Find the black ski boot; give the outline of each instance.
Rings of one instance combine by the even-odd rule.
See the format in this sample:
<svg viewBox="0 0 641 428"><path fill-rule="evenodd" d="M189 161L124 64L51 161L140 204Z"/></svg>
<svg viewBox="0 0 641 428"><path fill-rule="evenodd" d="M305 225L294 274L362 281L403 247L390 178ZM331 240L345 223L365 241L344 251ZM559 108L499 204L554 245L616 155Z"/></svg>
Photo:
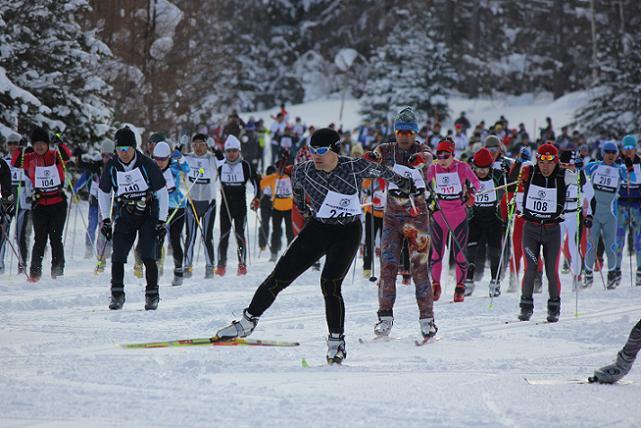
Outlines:
<svg viewBox="0 0 641 428"><path fill-rule="evenodd" d="M558 322L560 314L560 298L555 298L557 299L549 299L548 302L548 306L547 310L548 310L547 320L549 323L553 323Z"/></svg>
<svg viewBox="0 0 641 428"><path fill-rule="evenodd" d="M147 292L145 298L145 310L156 310L158 306L159 300L159 295L157 290L155 290L151 292Z"/></svg>
<svg viewBox="0 0 641 428"><path fill-rule="evenodd" d="M616 288L618 284L617 283L617 274L616 270L611 270L613 271L608 271L607 278L607 289L612 290Z"/></svg>
<svg viewBox="0 0 641 428"><path fill-rule="evenodd" d="M328 337L328 342L327 361L329 365L336 364L340 365L347 355L345 345L344 335L339 333L330 333Z"/></svg>
<svg viewBox="0 0 641 428"><path fill-rule="evenodd" d="M636 275L636 286L641 286L641 268L637 268Z"/></svg>
<svg viewBox="0 0 641 428"><path fill-rule="evenodd" d="M125 294L123 293L113 293L111 297L111 301L109 305L109 309L112 310L121 310L125 302Z"/></svg>
<svg viewBox="0 0 641 428"><path fill-rule="evenodd" d="M519 321L529 321L531 317L533 314L533 310L534 306L533 303L533 299L531 299L521 298L520 307L521 311L518 317Z"/></svg>
<svg viewBox="0 0 641 428"><path fill-rule="evenodd" d="M584 289L592 287L594 280L593 271L585 271L582 287Z"/></svg>
<svg viewBox="0 0 641 428"><path fill-rule="evenodd" d="M489 296L495 298L499 297L501 295L500 284L498 281L493 279L490 283L489 288Z"/></svg>

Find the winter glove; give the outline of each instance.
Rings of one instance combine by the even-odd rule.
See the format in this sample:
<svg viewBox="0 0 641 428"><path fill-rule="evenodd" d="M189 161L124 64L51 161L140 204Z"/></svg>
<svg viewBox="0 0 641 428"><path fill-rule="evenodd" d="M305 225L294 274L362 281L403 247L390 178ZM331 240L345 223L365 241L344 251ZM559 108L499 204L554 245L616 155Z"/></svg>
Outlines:
<svg viewBox="0 0 641 428"><path fill-rule="evenodd" d="M520 159L524 162L529 161L531 158L531 153L529 148L527 147L523 147L520 151Z"/></svg>
<svg viewBox="0 0 641 428"><path fill-rule="evenodd" d="M376 163L380 163L382 159L380 154L378 152L374 151L369 151L365 153L364 152L363 159L364 159L368 161Z"/></svg>
<svg viewBox="0 0 641 428"><path fill-rule="evenodd" d="M217 160L221 161L224 160L224 155L222 151L217 148L215 148L214 147L213 152Z"/></svg>
<svg viewBox="0 0 641 428"><path fill-rule="evenodd" d="M167 232L166 226L166 222L165 221L161 221L159 220L156 225L155 229L157 240L163 242Z"/></svg>
<svg viewBox="0 0 641 428"><path fill-rule="evenodd" d="M259 198L255 198L251 201L250 206L251 210L256 211L257 211L260 205L260 201Z"/></svg>
<svg viewBox="0 0 641 428"><path fill-rule="evenodd" d="M467 195L467 198L465 203L468 208L472 208L474 206L475 202L475 196L473 193L469 192Z"/></svg>
<svg viewBox="0 0 641 428"><path fill-rule="evenodd" d="M112 224L111 219L107 218L103 220L102 225L100 231L105 238L109 241L112 239Z"/></svg>
<svg viewBox="0 0 641 428"><path fill-rule="evenodd" d="M173 151L171 155L171 158L174 159L178 160L178 159L182 158L182 153L181 151L176 149L176 150Z"/></svg>
<svg viewBox="0 0 641 428"><path fill-rule="evenodd" d="M426 164L427 163L427 159L424 153L419 152L414 154L409 157L408 161L410 166L414 168L420 168Z"/></svg>
<svg viewBox="0 0 641 428"><path fill-rule="evenodd" d="M625 157L624 160L625 165L628 171L631 171L633 168L633 160L627 157Z"/></svg>
<svg viewBox="0 0 641 428"><path fill-rule="evenodd" d="M584 226L589 229L592 227L593 223L593 216L589 215L587 216L586 216L583 222Z"/></svg>

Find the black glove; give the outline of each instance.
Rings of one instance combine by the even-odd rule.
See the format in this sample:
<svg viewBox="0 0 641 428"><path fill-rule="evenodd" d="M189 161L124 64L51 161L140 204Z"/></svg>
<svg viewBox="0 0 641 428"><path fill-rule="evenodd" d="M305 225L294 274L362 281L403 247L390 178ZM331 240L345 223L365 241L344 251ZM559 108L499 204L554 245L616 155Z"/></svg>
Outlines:
<svg viewBox="0 0 641 428"><path fill-rule="evenodd" d="M628 170L632 170L633 168L633 160L627 157L625 157L624 160L625 165Z"/></svg>
<svg viewBox="0 0 641 428"><path fill-rule="evenodd" d="M166 226L166 222L164 221L160 221L160 219L157 223L155 230L158 241L164 241L167 231Z"/></svg>
<svg viewBox="0 0 641 428"><path fill-rule="evenodd" d="M103 220L102 225L100 230L103 235L109 242L112 238L112 224L111 219L107 218Z"/></svg>
<svg viewBox="0 0 641 428"><path fill-rule="evenodd" d="M589 215L585 217L583 223L586 228L591 228L593 224L593 216Z"/></svg>
<svg viewBox="0 0 641 428"><path fill-rule="evenodd" d="M224 155L222 151L216 148L214 148L213 151L214 154L217 159L217 160L221 161L224 160Z"/></svg>

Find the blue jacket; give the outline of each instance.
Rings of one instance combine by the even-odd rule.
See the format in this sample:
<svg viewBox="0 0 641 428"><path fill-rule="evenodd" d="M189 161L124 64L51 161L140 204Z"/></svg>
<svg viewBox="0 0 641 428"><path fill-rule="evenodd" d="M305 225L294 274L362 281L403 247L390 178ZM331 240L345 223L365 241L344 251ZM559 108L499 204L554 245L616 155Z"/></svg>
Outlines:
<svg viewBox="0 0 641 428"><path fill-rule="evenodd" d="M169 200L169 208L173 209L177 207L184 208L186 205L186 199L182 190L181 191L181 186L184 182L181 176L181 172L186 175L189 173L190 169L186 161L180 162L176 159L172 159L168 168L171 170L175 185L171 189L168 182ZM165 174L166 169L163 173Z"/></svg>

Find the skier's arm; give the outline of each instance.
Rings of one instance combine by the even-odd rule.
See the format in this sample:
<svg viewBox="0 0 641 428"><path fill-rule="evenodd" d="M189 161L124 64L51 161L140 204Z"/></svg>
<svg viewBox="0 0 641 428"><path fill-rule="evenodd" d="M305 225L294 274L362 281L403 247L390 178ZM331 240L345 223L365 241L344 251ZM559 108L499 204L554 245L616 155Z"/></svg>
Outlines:
<svg viewBox="0 0 641 428"><path fill-rule="evenodd" d="M304 162L299 164L294 167L291 179L292 181L292 187L294 202L299 211L304 212L306 208L305 193L303 183L305 174L304 169L309 162Z"/></svg>
<svg viewBox="0 0 641 428"><path fill-rule="evenodd" d="M0 159L0 181L1 195L3 198L7 198L12 194L12 190L11 183L12 185L11 174L10 169L7 163L2 159Z"/></svg>
<svg viewBox="0 0 641 428"><path fill-rule="evenodd" d="M352 167L354 173L357 178L382 178L396 184L402 192L409 193L411 186L411 179L408 179L379 164L371 162L361 158L353 160Z"/></svg>
<svg viewBox="0 0 641 428"><path fill-rule="evenodd" d="M583 180L582 189L582 201L580 201L582 207L585 207L586 210L585 215L593 215L592 207L590 203L594 196L594 190L592 185L590 181L586 179L585 173L582 173L582 182Z"/></svg>
<svg viewBox="0 0 641 428"><path fill-rule="evenodd" d="M258 183L256 172L252 165L248 162L243 160L243 167L246 171L246 176L248 176L251 183L253 187L254 193L254 199L259 198L260 196L260 187Z"/></svg>
<svg viewBox="0 0 641 428"><path fill-rule="evenodd" d="M169 198L168 193L166 186L157 191L156 192L156 196L158 200L159 204L159 216L158 221L166 221L168 214L168 202Z"/></svg>

